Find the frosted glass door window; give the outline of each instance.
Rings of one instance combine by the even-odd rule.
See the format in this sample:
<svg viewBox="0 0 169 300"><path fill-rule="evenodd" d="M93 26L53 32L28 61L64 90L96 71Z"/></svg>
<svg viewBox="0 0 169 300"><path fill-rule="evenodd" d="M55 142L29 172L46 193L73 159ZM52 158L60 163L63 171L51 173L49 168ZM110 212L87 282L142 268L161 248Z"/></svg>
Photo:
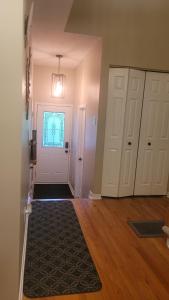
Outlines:
<svg viewBox="0 0 169 300"><path fill-rule="evenodd" d="M59 112L44 112L43 115L43 147L52 147L63 148L64 146L65 125L65 113Z"/></svg>

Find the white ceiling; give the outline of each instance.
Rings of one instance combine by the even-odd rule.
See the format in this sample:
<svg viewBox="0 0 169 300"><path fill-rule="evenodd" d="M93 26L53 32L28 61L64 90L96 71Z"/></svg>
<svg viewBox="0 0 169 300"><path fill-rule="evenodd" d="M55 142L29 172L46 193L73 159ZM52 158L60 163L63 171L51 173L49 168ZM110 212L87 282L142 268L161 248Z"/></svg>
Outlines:
<svg viewBox="0 0 169 300"><path fill-rule="evenodd" d="M97 38L95 37L84 35L68 33L64 31L70 12L72 6L73 0L34 0L34 13L33 17L32 38L33 57L35 64L54 66L57 65L58 62L55 56L57 54L61 54L64 56L61 62L62 67L69 68L75 68L87 53L94 44Z"/></svg>

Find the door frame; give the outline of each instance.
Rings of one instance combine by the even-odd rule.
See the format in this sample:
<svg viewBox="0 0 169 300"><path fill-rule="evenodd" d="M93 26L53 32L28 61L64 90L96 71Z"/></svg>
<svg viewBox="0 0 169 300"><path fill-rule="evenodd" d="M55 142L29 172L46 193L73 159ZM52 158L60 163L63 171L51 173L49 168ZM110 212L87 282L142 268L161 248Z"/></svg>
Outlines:
<svg viewBox="0 0 169 300"><path fill-rule="evenodd" d="M73 104L63 104L59 103L45 102L35 102L35 106L33 122L33 129L37 130L37 121L38 107L41 106L49 106L60 107L64 107L69 108L71 109L70 126L70 148L69 146L70 153L68 165L68 183L66 184L69 184L70 170L71 151L72 147L72 124L73 108ZM34 185L36 182L36 166L35 166L33 174L33 179ZM47 183L42 183L43 184L49 184ZM38 184L42 184L40 183L38 183Z"/></svg>
<svg viewBox="0 0 169 300"><path fill-rule="evenodd" d="M83 178L84 160L84 151L85 137L86 119L86 105L79 105L78 107L77 126L77 146L75 158L75 181L74 192L74 196L78 198L82 197L82 186ZM80 156L82 159L82 161L79 161ZM79 168L79 163L81 164L81 168ZM80 122L81 124L83 126L80 126ZM78 129L81 128L81 131ZM83 113L81 116L81 112ZM80 177L80 181L79 179Z"/></svg>

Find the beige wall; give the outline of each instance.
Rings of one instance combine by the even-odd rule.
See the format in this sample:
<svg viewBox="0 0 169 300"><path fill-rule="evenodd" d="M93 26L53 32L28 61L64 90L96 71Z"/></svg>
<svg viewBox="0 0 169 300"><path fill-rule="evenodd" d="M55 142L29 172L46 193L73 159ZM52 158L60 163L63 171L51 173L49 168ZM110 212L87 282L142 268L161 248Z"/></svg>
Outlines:
<svg viewBox="0 0 169 300"><path fill-rule="evenodd" d="M79 105L86 105L86 118L85 135L84 150L84 154L83 165L84 163L82 186L82 197L88 197L91 186L93 180L93 176L95 159L96 142L97 128L98 108L99 100L100 78L101 49L101 43L99 40L94 47L90 50L88 54L83 60L76 70L76 83L75 87L76 98L75 96L76 102L74 110L74 118L73 123L74 133L72 145L71 175L71 183L74 188L75 166L76 160L77 142L77 113Z"/></svg>
<svg viewBox="0 0 169 300"><path fill-rule="evenodd" d="M75 0L72 9L66 29L67 31L101 36L103 39L103 51L102 60L101 83L100 101L99 110L97 138L95 173L94 181L92 187L92 191L99 194L101 190L102 167L105 124L106 107L107 97L108 71L110 65L130 66L149 69L162 70L169 70L169 61L168 57L169 49L169 2L164 0L143 0L139 1L131 0L115 0L117 1L107 0L104 1L100 0Z"/></svg>
<svg viewBox="0 0 169 300"><path fill-rule="evenodd" d="M169 63L168 59L169 43L168 37L169 33L169 2L165 0L136 0L103 0L105 1L99 0L74 0L72 9L67 26L67 31L91 34L103 37L105 44L104 50L109 64L133 66L169 70Z"/></svg>
<svg viewBox="0 0 169 300"><path fill-rule="evenodd" d="M21 0L14 1L6 0L1 3L0 17L1 21L0 32L1 39L0 74L0 97L1 101L0 118L1 153L0 158L1 173L0 188L0 228L1 232L0 237L0 299L9 300L18 300L18 294L22 243L23 239L24 223L23 217L24 217L23 211L25 199L28 191L28 155L28 132L27 123L25 119L24 84L23 79L24 66L23 62L24 58L23 53L23 18L24 14L23 1Z"/></svg>

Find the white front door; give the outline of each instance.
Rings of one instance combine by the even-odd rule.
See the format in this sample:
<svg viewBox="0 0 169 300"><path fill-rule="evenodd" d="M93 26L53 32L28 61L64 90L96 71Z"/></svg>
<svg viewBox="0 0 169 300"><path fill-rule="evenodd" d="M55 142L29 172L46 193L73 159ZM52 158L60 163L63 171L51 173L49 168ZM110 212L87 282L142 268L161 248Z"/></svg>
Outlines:
<svg viewBox="0 0 169 300"><path fill-rule="evenodd" d="M39 104L37 108L37 156L36 177L35 179L36 183L68 183L69 173L70 149L71 132L72 116L72 107L68 106L43 105Z"/></svg>
<svg viewBox="0 0 169 300"><path fill-rule="evenodd" d="M134 195L165 195L167 191L167 187L169 166L169 74L160 73L152 72L147 72L146 75L145 91L143 105L142 120L138 157L136 177L135 188Z"/></svg>

